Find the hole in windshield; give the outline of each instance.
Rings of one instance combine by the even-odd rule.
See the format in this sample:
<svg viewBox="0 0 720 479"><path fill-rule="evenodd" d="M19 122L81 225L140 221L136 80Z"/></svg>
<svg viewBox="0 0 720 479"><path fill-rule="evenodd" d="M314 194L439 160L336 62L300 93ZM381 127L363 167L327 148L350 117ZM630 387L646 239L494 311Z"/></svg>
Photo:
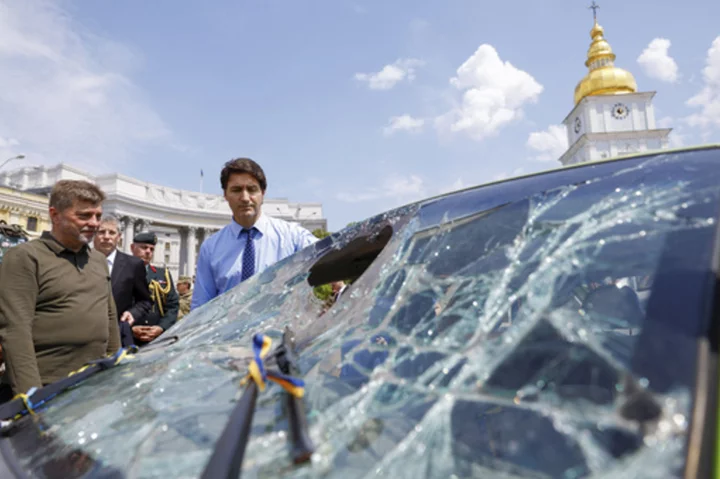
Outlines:
<svg viewBox="0 0 720 479"><path fill-rule="evenodd" d="M310 269L308 280L309 284L314 287L339 281L352 281L360 277L365 270L369 267L389 242L393 233L392 226L386 225L372 235L362 235L352 240L340 249L331 251L319 259Z"/></svg>
<svg viewBox="0 0 720 479"><path fill-rule="evenodd" d="M332 250L321 258L311 267L308 282L313 288L314 295L321 303L320 311L321 315L328 311L352 286L353 282L362 275L383 250L392 237L393 229L388 225L371 235L362 235L354 239L340 249Z"/></svg>

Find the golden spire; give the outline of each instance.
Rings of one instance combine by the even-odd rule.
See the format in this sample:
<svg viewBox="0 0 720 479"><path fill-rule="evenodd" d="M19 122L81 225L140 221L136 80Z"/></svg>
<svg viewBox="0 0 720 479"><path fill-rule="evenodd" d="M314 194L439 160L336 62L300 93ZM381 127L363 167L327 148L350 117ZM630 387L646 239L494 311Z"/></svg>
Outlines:
<svg viewBox="0 0 720 479"><path fill-rule="evenodd" d="M614 61L616 57L604 36L604 30L597 22L597 11L598 5L593 1L591 8L594 16L594 25L590 33L592 40L585 64L590 72L578 84L575 90L574 100L577 105L583 98L593 95L611 95L637 92L637 84L632 74L625 70L614 66Z"/></svg>

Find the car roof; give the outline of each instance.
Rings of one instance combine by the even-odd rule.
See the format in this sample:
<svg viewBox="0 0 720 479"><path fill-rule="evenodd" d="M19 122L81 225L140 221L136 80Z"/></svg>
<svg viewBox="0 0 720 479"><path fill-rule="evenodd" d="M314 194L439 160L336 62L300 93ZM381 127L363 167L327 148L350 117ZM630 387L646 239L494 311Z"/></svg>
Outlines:
<svg viewBox="0 0 720 479"><path fill-rule="evenodd" d="M617 156L614 157L569 165L564 165L536 172L505 178L470 186L449 192L421 199L422 202L427 202L458 193L482 187L505 183L523 179L536 177L544 175L561 173L567 171L594 166L600 164L604 164L636 159L644 157L652 157L680 153L685 153L706 150L720 150L720 143L708 144L649 151Z"/></svg>
<svg viewBox="0 0 720 479"><path fill-rule="evenodd" d="M150 400L156 401L161 398L171 399L170 388L168 388L168 396L154 396L150 392L157 391L157 394L165 394L165 383L148 381L150 377L145 374L151 371L145 368L155 367L159 362L166 365L152 371L153 378L165 373L178 374L180 379L172 379L178 385L183 387L183 400L189 404L182 405L182 409L161 407L155 411L158 414L157 421L167 421L179 428L170 427L172 434L179 433L182 428L195 431L194 426L183 424L183 414L193 411L196 414L195 404L201 404L210 410L207 417L215 417L215 423L207 422L207 424L216 424L227 420L223 407L226 407L227 397L234 397L235 391L226 391L215 396L204 395L200 381L207 379L215 384L231 384L222 376L236 373L228 371L233 368L226 368L226 361L230 361L230 349L223 350L220 356L207 355L205 363L192 363L193 358L199 358L201 354L207 354L199 348L193 353L199 356L181 354L192 350L189 338L193 336L194 345L202 344L206 346L215 342L215 335L226 334L227 338L219 340L218 345L233 343L234 353L243 359L249 350L235 343L239 339L243 341L248 340L248 333L250 330L259 330L273 324L277 326L284 323L292 323L293 312L280 314L281 308L285 308L286 311L297 307L299 303L290 304L295 293L294 299L306 298L304 289L299 288L293 294L292 289L300 285L307 289L306 277L308 269L314 264L316 266L322 258L330 256L333 251L331 245L334 242L339 252L347 251L350 248L350 240L369 232L373 234L367 237L379 243L385 231L383 221L376 219L381 217L369 218L362 222L364 224L364 230L337 233L307 248L291 259L278 266L276 271L282 271L276 277L272 270L269 270L269 274L259 275L254 283L247 283L240 288L241 291L230 293L202 311L197 311L194 318L184 319L184 323L175 326L176 329L168 331L168 335L176 334L177 342L168 344L166 350L178 355L172 357L168 356L168 360L152 362L152 357L162 355L161 346L157 346L158 349L145 350L142 354L138 354L135 364L131 364L127 369L111 371L101 382L99 379L69 392L65 397L65 403L58 402L50 406L58 408L50 414L56 414L54 419L51 418L50 423L54 422L59 423L57 420L62 419L62 427L66 428L63 432L66 438L77 440L79 428L84 435L87 422L82 421L66 421L70 417L71 407L78 409L94 401L100 401L94 404L96 414L94 417L97 422L101 416L105 422L113 420L108 413L112 409L120 410L116 403L104 403L101 396L111 397L110 393L117 393L121 389L125 395L127 392L148 388L141 399L146 402L142 404L152 406ZM446 224L453 220L458 227L455 234L456 237L461 236L459 232L463 224L469 224L470 216L460 216L476 214L475 218L482 218L476 215L488 215L503 212L512 213L512 207L516 207L517 216L524 222L525 204L521 200L535 194L535 191L547 191L548 188L556 188L557 185L580 185L580 190L592 190L599 185L604 187L611 183L614 192L617 178L614 174L616 171L630 171L630 176L642 177L644 181L649 176L647 171L638 171L646 164L641 158L655 158L656 161L650 162L658 165L658 170L672 170L673 174L691 176L700 182L710 181L714 178L713 191L717 191L717 173L720 169L714 169L715 175L705 179L703 174L707 168L714 168L716 152L720 145L666 150L604 160L599 162L584 163L584 164L565 166L542 172L480 185L435 197L438 201L433 201L433 198L422 200L420 208L409 208L405 213L397 214L401 217L395 224L396 238L406 234L405 240L392 244L383 258L386 260L390 254L396 255L398 252L407 251L407 255L400 265L403 269L397 268L396 271L404 275L406 270L417 269L411 261L412 240L422 234L423 228L431 228L438 220ZM314 319L311 322L298 323L308 327L304 332L309 335L315 325L318 325L316 338L321 334L328 336L342 331L343 334L337 334L338 341L331 348L300 351L306 352L308 357L311 353L325 359L331 358L332 364L363 364L361 360L375 360L377 338L381 337L390 344L392 365L388 360L389 368L399 371L398 367L402 366L413 372L419 358L436 361L433 356L421 356L424 353L445 354L447 352L454 352L452 343L426 343L423 339L422 352L419 347L415 356L401 352L401 349L396 345L400 344L404 346L420 340L421 333L423 338L430 336L421 327L417 331L410 330L410 332L401 330L401 327L405 329L406 321L413 318L422 318L425 310L430 311L431 305L427 298L433 299L427 292L433 293L424 282L413 283L411 280L401 294L397 288L389 297L402 294L406 299L398 303L399 309L390 313L392 304L385 303L385 292L393 288L390 282L385 280L394 278L392 276L384 276L389 270L383 270L383 261L378 261L364 278L360 278L353 287L361 288L372 285L373 291L383 291L383 294L353 296L352 290L345 298L355 303L345 303L351 305L345 310L345 305L341 303L326 316L325 324L322 321ZM515 360L518 356L509 354L501 361L508 365L501 371L500 367L503 364L500 362L492 366L488 360L488 374L492 373L483 386L486 387L481 394L488 394L483 399L492 396L494 402L488 406L473 407L470 401L464 401L464 398L459 394L453 406L459 412L454 416L448 413L448 422L443 422L442 425L434 419L429 423L425 422L422 407L414 408L414 404L406 398L401 399L405 405L401 415L395 410L385 416L374 412L373 415L361 408L359 409L365 419L374 420L379 418L387 421L386 426L392 426L386 430L395 433L394 431L401 431L400 424L390 422L399 419L412 426L416 420L418 425L423 426L422 431L429 431L422 434L433 434L433 436L406 436L421 444L424 437L432 441L437 427L442 432L444 430L446 434L454 431L459 439L451 435L454 441L472 452L472 454L480 456L488 451L472 449L478 445L472 442L465 442L465 438L484 438L480 433L480 421L469 421L462 418L482 417L483 424L498 426L512 421L526 421L523 428L507 429L507 444L521 440L528 431L545 435L552 431L548 417L563 418L565 413L558 408L552 411L549 409L540 414L530 406L523 405L522 407L515 400L524 401L520 392L534 391L508 385L504 380L513 378L504 372L518 362ZM692 337L689 338L682 334L669 334L675 331L669 327L677 325L669 320L680 322L683 328L687 327L689 317L693 317L686 306L687 302L678 300L682 292L713 291L712 288L696 287L696 284L683 279L681 288L676 288L677 277L673 261L663 261L662 264L667 265L667 270L660 271L662 274L657 274L660 279L672 278L673 282L657 281L659 293L655 294L651 306L663 314L653 315L653 324L637 337L643 352L637 356L641 360L636 370L616 367L614 362L604 360L601 363L605 371L636 372L638 378L649 379L649 383L656 387L656 384L666 379L666 376L675 381L674 371L680 366L694 365L690 361L683 362L685 358L695 358L695 349L687 347L687 344L695 344ZM346 397L348 388L355 388L358 385L354 382L357 378L351 368L337 370L337 379L334 375L317 374L305 376L313 387L308 390L312 392L312 388L323 393L322 405L328 409L321 409L319 400L313 403L316 411L327 412L330 407L344 416L346 409L343 402L338 397ZM537 320L534 320L535 328L523 330L515 339L514 351L524 351L517 347L523 341L526 345L537 340L535 338L550 338L567 346L567 352L576 351L573 341L566 341L567 338L559 333L560 329L553 326L549 321L537 314ZM472 285L455 280L458 286L464 288L458 292L458 288L445 295L447 299L461 302L475 295L479 295L484 283L477 281ZM366 334L361 327L354 331L350 320L362 320L361 324L373 325L374 335L362 338L362 342L355 344L352 340L356 339L353 334ZM268 401L261 412L265 414L265 426L270 425L274 427L278 425L273 423L273 401ZM672 366L657 372L653 360L659 356L672 360ZM465 365L448 356L448 374L455 375ZM686 255L705 256L703 248L686 248L679 252L686 258ZM696 160L703 165L701 169L686 169L681 166L686 163L682 160L693 160L689 157L697 157ZM198 393L194 405L185 396L192 396L187 387L187 378L197 382L189 389L196 389ZM510 223L506 221L507 216L497 217L496 224L501 224L508 233L505 238L512 239L513 231L504 227ZM589 356L596 344L587 341L580 343L588 347L583 352L584 357L601 357L597 355ZM388 332L378 328L386 317L388 321L384 325L392 325L392 336L379 336ZM610 180L603 184L602 182L590 183L587 180L597 173ZM663 345L680 346L683 348L655 348L654 343L648 339L663 340ZM475 262L490 258L490 255L479 254L474 258L461 257L464 260ZM188 361L187 368L170 369L175 361ZM667 184L664 182L665 177L661 175L657 182L657 190L664 191ZM705 282L714 281L714 276L697 275L694 280ZM218 376L206 375L202 378L198 376L190 376L197 373L189 371L217 372ZM665 252L665 242L658 242L654 251L659 255ZM97 398L87 397L86 392L93 388L106 388L106 389L97 389L99 391ZM433 328L429 331L434 338L440 337L442 330L434 328L434 325L439 325L439 322L433 323ZM680 156L680 154L705 150L712 151L710 154ZM684 396L662 396L661 399L668 397L674 401L672 404L681 404ZM346 448L343 451L356 446L357 442L341 441L337 442ZM568 448L561 447L570 441L557 441L557 450L573 452ZM434 286L443 287L441 274L432 279ZM401 373L397 372L398 377L409 377L408 381L415 381L421 373L412 373L410 376L401 376ZM569 288L555 288L553 291L561 291L563 296L570 297ZM695 377L690 374L679 374L683 382L690 381ZM459 303L458 309L475 307L472 302ZM478 385L478 382L468 381L465 387L469 389L460 391L462 393ZM709 223L705 223L705 230L699 228L690 230L694 234L704 231L707 232ZM613 434L623 433L623 428L607 428ZM490 236L500 236L499 228L490 229ZM665 155L677 155L671 162L662 161ZM526 276L522 270L516 270L519 278L526 282ZM499 403L506 411L489 409ZM331 324L344 324L341 329L330 329ZM622 160L637 160L621 166L617 162ZM405 338L403 343L397 342L392 344L392 338ZM643 404L655 407L652 397ZM708 217L691 211L694 216L704 219ZM206 448L206 444L198 443L196 450ZM337 423L342 421L327 419L326 424ZM385 238L385 244L392 240L392 233ZM458 271L451 272L456 278L462 279ZM672 357L666 354L666 350L673 350L675 353ZM442 234L452 232L451 227L442 230ZM451 210L458 213L450 217L446 213ZM517 389L518 395L504 395ZM423 415L419 420L413 414L422 412ZM463 316L458 321L468 321L469 316ZM277 389L269 391L269 395L277 395ZM229 321L223 323L217 315L218 314ZM554 444L547 439L543 444L535 443L539 445ZM461 249L453 244L452 253ZM185 450L171 451L174 454L182 454ZM666 249L674 255L677 248ZM624 248L617 248L613 252L627 251ZM260 287L269 288L259 295ZM395 282L401 288L404 280ZM495 351L499 351L500 342L495 345ZM490 358L490 356L472 356L476 358ZM0 456L0 472L4 463ZM512 304L516 299L508 299L507 303ZM474 423L474 428L462 427ZM597 270L604 274L605 270L602 267ZM673 311L667 304L675 304ZM373 317L378 317L377 324L373 322ZM498 339L500 336L488 337L489 339ZM551 448L540 450L540 452L550 451ZM110 437L103 437L102 440L109 441ZM672 459L674 456L666 454L664 456ZM616 388L608 388L608 391L616 391ZM90 451L90 445L82 447ZM528 242L528 251L533 250ZM476 345L475 354L480 352ZM156 422L155 427L158 427L162 423ZM407 217L408 223L401 223ZM574 286L569 280L567 283L569 286ZM706 311L700 308L702 314L706 314ZM360 376L367 376L361 370ZM170 416L177 414L170 422ZM391 436L383 436L383 439L389 439ZM273 282L275 289L268 285ZM73 407L72 400L78 401ZM531 184L531 188L525 188L527 184ZM242 322L243 331L238 326ZM422 394L430 394L425 389ZM62 442L63 449L68 445ZM587 417L580 418L583 423ZM615 211L612 207L606 211ZM428 249L428 255L434 251ZM213 323L213 329L207 326ZM666 409L670 413L676 410ZM631 440L635 436L627 435ZM445 244L438 242L438 247ZM627 383L634 388L634 383ZM470 371L474 374L480 370ZM506 240L503 244L511 244ZM369 302L361 303L369 298ZM689 354L681 355L681 351ZM635 360L633 356L627 360ZM259 421L263 421L262 413ZM339 457L339 453L331 452ZM585 170L579 170L580 167L586 168ZM643 268L646 263L640 263ZM178 411L182 411L183 414L177 414ZM377 442L373 447L379 447ZM512 312L511 306L507 311ZM410 216L414 222L410 223ZM348 262L357 258L350 258ZM435 273L429 269L431 275ZM406 434L406 432L399 432L399 434ZM337 469L347 471L341 467ZM297 321L299 316L294 316ZM453 323L448 323L451 328ZM633 168L633 164L639 167ZM544 278L552 278L552 275ZM610 333L615 334L614 329ZM558 416L552 416L550 412ZM544 436L545 439L552 436ZM408 245L406 250L404 244ZM479 277L477 273L472 274ZM617 164L608 166L611 163ZM656 178L649 178L654 181ZM451 314L445 317L450 318ZM524 386L524 379L521 382ZM532 394L529 400L532 401ZM647 244L647 239L643 240Z"/></svg>

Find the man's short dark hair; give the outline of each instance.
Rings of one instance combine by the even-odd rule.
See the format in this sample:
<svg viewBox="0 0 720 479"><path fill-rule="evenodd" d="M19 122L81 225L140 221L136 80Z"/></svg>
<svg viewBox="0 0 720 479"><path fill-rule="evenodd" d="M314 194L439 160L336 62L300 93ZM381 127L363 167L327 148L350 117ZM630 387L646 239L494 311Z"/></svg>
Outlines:
<svg viewBox="0 0 720 479"><path fill-rule="evenodd" d="M251 159L247 158L238 158L226 162L220 176L222 191L226 191L227 186L230 176L235 173L241 173L248 174L257 180L263 193L267 190L267 180L264 172L260 165Z"/></svg>
<svg viewBox="0 0 720 479"><path fill-rule="evenodd" d="M58 180L52 188L49 200L49 206L55 208L61 212L71 207L78 201L87 202L97 206L105 200L105 195L98 186L90 182L82 180Z"/></svg>

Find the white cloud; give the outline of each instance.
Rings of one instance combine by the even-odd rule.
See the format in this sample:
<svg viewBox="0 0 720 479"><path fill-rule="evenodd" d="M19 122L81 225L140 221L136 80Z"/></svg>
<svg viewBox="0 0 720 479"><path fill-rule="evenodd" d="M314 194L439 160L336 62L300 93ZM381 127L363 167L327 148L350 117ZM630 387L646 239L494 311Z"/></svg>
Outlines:
<svg viewBox="0 0 720 479"><path fill-rule="evenodd" d="M457 191L468 187L469 186L462 178L458 178L451 184L447 184L440 187L436 190L435 194L440 195Z"/></svg>
<svg viewBox="0 0 720 479"><path fill-rule="evenodd" d="M11 148L16 146L20 144L19 143L16 139L12 138L6 138L0 137L0 148Z"/></svg>
<svg viewBox="0 0 720 479"><path fill-rule="evenodd" d="M389 122L388 126L384 128L383 132L385 136L390 136L399 131L406 131L410 133L418 133L422 130L425 120L419 118L415 118L406 114L400 116L392 117Z"/></svg>
<svg viewBox="0 0 720 479"><path fill-rule="evenodd" d="M367 83L368 87L373 90L388 90L392 88L402 81L412 82L415 78L415 69L424 65L423 60L411 59L400 59L393 63L385 66L381 71L374 73L355 73L355 79L362 82Z"/></svg>
<svg viewBox="0 0 720 479"><path fill-rule="evenodd" d="M702 110L686 118L687 123L691 126L697 126L708 128L713 126L720 129L720 35L713 42L707 54L706 65L703 71L703 89L685 103L689 106L698 107Z"/></svg>
<svg viewBox="0 0 720 479"><path fill-rule="evenodd" d="M669 133L668 139L669 147L672 148L679 148L685 146L687 142L686 141L688 135L682 134L675 130Z"/></svg>
<svg viewBox="0 0 720 479"><path fill-rule="evenodd" d="M674 59L668 53L671 44L670 40L662 38L654 38L638 57L637 61L647 76L661 81L673 83L678 80L678 66Z"/></svg>
<svg viewBox="0 0 720 479"><path fill-rule="evenodd" d="M672 128L674 123L674 119L671 117L667 116L657 120L657 126L660 128Z"/></svg>
<svg viewBox="0 0 720 479"><path fill-rule="evenodd" d="M668 116L657 120L657 126L660 128L673 128L668 137L669 145L672 148L678 148L683 146L687 144L689 135L683 132L683 126L673 127L677 123L673 118Z"/></svg>
<svg viewBox="0 0 720 479"><path fill-rule="evenodd" d="M170 133L160 117L143 101L142 96L126 72L141 63L139 57L124 46L100 37L85 30L52 0L25 0L18 2L0 2L0 86L0 135L15 138L33 164L65 161L94 170L103 170L129 160L137 149L156 141L170 142Z"/></svg>
<svg viewBox="0 0 720 479"><path fill-rule="evenodd" d="M455 192L469 187L470 185L461 178L459 178L451 183L447 183L440 185L440 186L429 191L427 196L437 196Z"/></svg>
<svg viewBox="0 0 720 479"><path fill-rule="evenodd" d="M510 172L502 172L492 177L491 181L498 181L519 176L525 173L525 169L522 167L520 167L515 169Z"/></svg>
<svg viewBox="0 0 720 479"><path fill-rule="evenodd" d="M550 125L547 130L539 132L534 132L530 134L527 143L528 147L540 153L540 154L532 158L537 161L557 161L568 148L568 142L566 128L562 125Z"/></svg>
<svg viewBox="0 0 720 479"><path fill-rule="evenodd" d="M394 204L411 202L427 196L426 189L423 179L416 175L412 174L407 176L396 176L388 178L384 181L381 187L376 187L370 188L362 192L353 193L345 192L337 194L337 199L345 202L354 203L371 201L383 199L392 199Z"/></svg>
<svg viewBox="0 0 720 479"><path fill-rule="evenodd" d="M528 73L513 66L510 62L502 61L494 47L483 43L473 55L458 68L456 77L450 80L451 85L463 92L461 103L452 110L436 119L436 127L440 130L448 130L452 132L464 132L474 139L481 140L496 133L505 126L523 117L523 107L529 102L535 102L544 88Z"/></svg>
<svg viewBox="0 0 720 479"><path fill-rule="evenodd" d="M452 189L455 190L462 189L468 186L463 180L462 178L458 178L451 186Z"/></svg>

